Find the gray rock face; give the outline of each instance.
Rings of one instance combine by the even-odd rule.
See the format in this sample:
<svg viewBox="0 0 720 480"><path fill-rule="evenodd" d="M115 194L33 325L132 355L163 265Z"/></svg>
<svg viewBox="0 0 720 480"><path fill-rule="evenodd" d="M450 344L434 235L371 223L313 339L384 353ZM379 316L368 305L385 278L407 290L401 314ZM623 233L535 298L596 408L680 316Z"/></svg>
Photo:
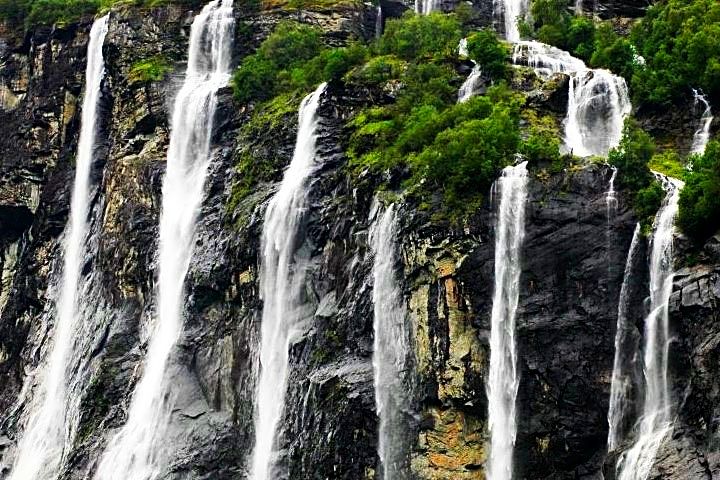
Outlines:
<svg viewBox="0 0 720 480"><path fill-rule="evenodd" d="M80 480L91 474L106 443L125 418L147 345L142 330L154 314L157 227L168 137L170 101L183 70L192 6L113 12L105 48L107 75L103 88L101 143L94 172L89 254L83 272L88 330L83 332L84 355L73 360L80 371L81 404L79 431L61 478ZM635 218L622 192L617 211L608 219L605 199L611 170L598 164L551 175L540 166L532 166L518 323L521 378L516 466L518 478L598 478L605 459L606 424L618 295ZM297 122L293 116L278 130L247 142L238 134L251 115L251 106L236 104L229 89L221 90L213 140L213 157L188 277L184 333L171 358L169 373L178 396L167 441L174 452L163 479L246 479L253 442L254 389L257 376L261 300L258 295L258 251L265 207L292 156ZM312 182L307 222L297 254L307 258L307 332L291 349L290 379L278 457L287 479L375 479L377 437L372 364L373 318L371 260L367 236L370 204L380 178L351 176L345 168L346 121L359 106L386 101L381 96L331 83L320 104L319 156L324 164ZM28 400L17 402L24 382L40 360L36 349L48 341L49 290L60 265L59 238L66 222L78 129L88 23L61 29L39 29L23 45L0 47L0 81L18 101L0 108L6 134L0 137L0 246L3 252L0 291L0 465L10 462L22 429L20 418ZM460 229L437 222L413 205L402 206L401 244L404 294L416 333L418 406L407 418L417 439L409 458L415 479L481 479L487 450L485 385L494 266L494 207L489 196L482 208ZM672 302L674 371L679 423L659 456L657 478L700 479L720 477L719 347L720 241L709 241L698 265L679 270ZM301 14L303 20L323 27L328 44L339 45L353 35L373 36L375 7L370 5ZM274 167L275 173L232 209L229 205L233 184L239 180L235 165L246 150ZM237 30L236 58L253 50L278 21L295 13L238 11L238 19L250 28ZM527 84L529 107L561 117L565 107L566 77L555 78L556 89ZM174 70L158 82L131 81L128 74L134 62L160 54L167 58ZM635 266L633 319L641 330L647 281L644 261ZM479 24L493 24L491 2L475 2ZM409 4L382 1L386 16L400 15ZM391 186L397 187L404 172L389 172Z"/></svg>

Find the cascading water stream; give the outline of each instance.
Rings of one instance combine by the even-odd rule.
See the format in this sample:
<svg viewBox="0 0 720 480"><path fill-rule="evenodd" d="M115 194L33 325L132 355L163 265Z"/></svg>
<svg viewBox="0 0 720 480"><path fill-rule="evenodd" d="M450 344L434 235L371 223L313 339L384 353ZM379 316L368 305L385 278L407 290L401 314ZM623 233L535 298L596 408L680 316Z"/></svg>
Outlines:
<svg viewBox="0 0 720 480"><path fill-rule="evenodd" d="M376 409L379 419L378 452L382 470L382 478L389 480L398 480L406 477L408 452L406 443L407 433L407 421L412 409L412 333L407 321L404 300L396 278L397 250L397 232L396 207L391 205L381 213L379 203L375 201L370 215L374 218L370 231L370 239L373 255L374 348L373 359Z"/></svg>
<svg viewBox="0 0 720 480"><path fill-rule="evenodd" d="M683 183L679 181L656 174L662 181L667 194L663 205L656 216L650 260L650 309L645 321L643 351L643 361L645 384L644 399L636 441L630 449L622 454L618 461L617 470L619 480L646 480L654 463L656 454L663 440L672 428L672 406L668 376L668 363L670 336L668 306L673 284L673 244L674 222L678 209L678 203Z"/></svg>
<svg viewBox="0 0 720 480"><path fill-rule="evenodd" d="M617 198L615 188L615 182L617 175L618 171L616 167L611 166L612 174L609 182L609 186L608 190L606 194L606 200L607 216L608 228L610 227L610 223L617 209Z"/></svg>
<svg viewBox="0 0 720 480"><path fill-rule="evenodd" d="M273 453L283 411L289 372L289 347L304 330L303 323L304 317L302 309L304 302L301 291L304 285L306 264L294 257L305 218L310 186L310 178L320 165L316 157L316 143L318 120L317 109L326 85L322 84L302 101L299 112L298 132L293 157L278 190L269 203L266 211L261 242L261 297L264 303L262 317L260 355L260 372L256 391L255 410L255 443L252 460L251 480L270 480L275 478Z"/></svg>
<svg viewBox="0 0 720 480"><path fill-rule="evenodd" d="M470 99L473 95L476 87L481 78L482 75L481 66L475 63L471 72L465 81L461 86L458 92L458 103L463 103Z"/></svg>
<svg viewBox="0 0 720 480"><path fill-rule="evenodd" d="M624 120L632 108L625 80L604 69L588 69L582 61L559 49L534 41L524 41L516 43L513 54L513 63L532 67L540 77L547 78L557 73L564 73L570 75L568 109L564 124L564 150L579 156L606 156L609 150L618 145L621 138Z"/></svg>
<svg viewBox="0 0 720 480"><path fill-rule="evenodd" d="M382 7L379 3L376 10L375 33L375 38L378 39L382 36L383 32L383 23L384 25Z"/></svg>
<svg viewBox="0 0 720 480"><path fill-rule="evenodd" d="M87 247L88 219L90 208L90 175L93 162L98 126L98 107L101 96L101 86L105 71L102 49L108 29L108 15L95 21L91 29L87 55L85 95L83 99L81 125L69 219L63 239L63 268L55 315L55 325L49 354L40 374L40 385L33 401L25 430L18 449L18 455L11 472L10 480L47 480L56 478L68 445L72 443L76 429L75 406L69 397L70 373L67 366L73 355L74 335L79 322L78 316L79 286L81 271Z"/></svg>
<svg viewBox="0 0 720 480"><path fill-rule="evenodd" d="M640 224L636 224L625 266L623 280L618 303L616 332L615 337L615 350L611 383L611 388L608 415L608 451L615 451L623 440L623 427L627 412L627 406L633 381L633 366L637 345L633 338L632 333L635 327L628 319L628 310L630 298L630 291L633 269L639 250L638 246L642 237Z"/></svg>
<svg viewBox="0 0 720 480"><path fill-rule="evenodd" d="M511 480L513 470L512 460L516 434L516 400L519 382L515 336L516 311L518 304L521 267L521 249L525 233L525 211L528 177L526 161L518 165L505 168L494 186L499 190L500 200L497 215L495 238L495 279L491 323L490 350L490 363L487 386L490 438L490 455L486 467L487 478L494 480Z"/></svg>
<svg viewBox="0 0 720 480"><path fill-rule="evenodd" d="M233 0L214 0L205 6L193 21L190 34L188 63L184 82L175 100L171 126L171 135L167 158L167 168L162 191L162 207L159 231L159 261L157 287L157 319L149 329L150 337L142 375L134 390L126 423L108 444L95 476L99 480L141 480L155 478L161 473L169 448L165 436L175 397L165 375L169 357L183 330L184 283L193 251L196 219L203 200L205 179L210 160L210 141L216 107L216 91L227 84L230 76L231 49L234 29Z"/></svg>
<svg viewBox="0 0 720 480"><path fill-rule="evenodd" d="M710 138L710 128L714 118L711 109L710 105L705 96L700 92L694 89L693 88L695 107L698 108L702 108L702 112L699 123L700 124L694 135L693 142L690 153L703 155Z"/></svg>
<svg viewBox="0 0 720 480"><path fill-rule="evenodd" d="M440 9L439 0L415 0L415 13L426 15Z"/></svg>
<svg viewBox="0 0 720 480"><path fill-rule="evenodd" d="M502 15L506 39L511 42L516 42L520 41L520 35L518 25L518 21L523 19L527 15L529 8L529 0L494 0L495 10L497 13L498 7L502 9Z"/></svg>

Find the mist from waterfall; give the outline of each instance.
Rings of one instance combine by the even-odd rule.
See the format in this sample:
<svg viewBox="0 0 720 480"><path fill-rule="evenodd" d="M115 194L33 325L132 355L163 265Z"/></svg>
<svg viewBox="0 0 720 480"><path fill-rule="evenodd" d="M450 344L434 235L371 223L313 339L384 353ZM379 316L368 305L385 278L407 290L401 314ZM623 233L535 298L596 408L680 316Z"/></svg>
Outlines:
<svg viewBox="0 0 720 480"><path fill-rule="evenodd" d="M205 6L192 22L188 51L188 63L184 81L175 99L171 124L171 133L162 192L162 206L159 230L159 257L157 287L157 308L155 321L149 328L150 336L142 373L133 393L126 423L108 444L95 475L96 480L140 480L157 478L161 474L168 452L172 447L165 437L176 395L166 375L170 355L182 333L184 321L184 284L193 250L197 216L204 198L204 186L210 159L210 142L216 108L216 91L228 84L230 76L231 49L234 31L233 0L214 0Z"/></svg>
<svg viewBox="0 0 720 480"><path fill-rule="evenodd" d="M626 82L623 78L603 69L589 69L581 60L571 56L568 52L534 41L522 41L514 46L513 63L532 67L540 77L547 79L557 73L569 74L568 110L564 122L564 150L582 157L594 155L606 156L610 149L618 145L621 138L624 119L631 111L632 107Z"/></svg>
<svg viewBox="0 0 720 480"><path fill-rule="evenodd" d="M322 84L303 100L299 110L298 130L293 157L277 192L270 201L266 210L261 240L260 283L260 294L263 301L260 354L260 370L255 399L255 443L252 457L251 480L272 480L279 477L275 471L274 450L279 428L283 413L289 373L289 348L304 330L306 316L303 307L305 303L302 293L307 264L296 257L296 251L301 242L312 176L320 166L316 156L316 144L318 120L317 110L326 85Z"/></svg>
<svg viewBox="0 0 720 480"><path fill-rule="evenodd" d="M104 16L93 23L88 44L84 95L74 181L68 221L62 240L63 267L59 287L59 297L56 301L54 322L50 350L46 359L39 367L39 386L31 403L27 422L9 480L48 480L57 478L59 469L75 436L79 416L78 407L79 398L70 398L69 390L72 373L68 367L74 356L75 335L81 320L79 312L81 271L87 254L88 234L88 219L91 205L90 190L90 178L95 152L98 129L98 108L101 97L101 87L105 69L102 49L108 29L109 16Z"/></svg>
<svg viewBox="0 0 720 480"><path fill-rule="evenodd" d="M490 364L487 383L488 419L490 434L490 450L486 468L487 478L494 480L512 480L513 467L512 460L517 431L516 416L516 400L519 383L515 329L521 267L521 250L525 234L525 213L528 180L527 161L518 165L506 167L495 184L493 194L500 194L495 233L495 270L490 342Z"/></svg>
<svg viewBox="0 0 720 480"><path fill-rule="evenodd" d="M668 433L672 430L672 403L668 375L668 362L670 338L668 305L673 285L673 245L674 223L678 210L678 204L683 182L657 174L667 193L663 204L656 216L652 238L650 261L650 309L644 323L643 352L643 367L645 384L644 397L636 440L632 447L620 456L617 466L617 479L622 480L646 480L654 463L657 451Z"/></svg>
<svg viewBox="0 0 720 480"><path fill-rule="evenodd" d="M694 100L695 109L702 108L702 113L699 122L699 127L695 132L691 149L691 153L702 155L704 152L710 138L710 128L714 118L712 112L710 105L703 93L693 88Z"/></svg>
<svg viewBox="0 0 720 480"><path fill-rule="evenodd" d="M637 343L634 339L633 333L635 326L628 318L628 313L633 266L640 251L639 247L642 236L639 222L635 228L630 247L627 256L618 304L615 339L614 344L615 350L611 383L611 388L608 415L608 451L616 450L624 438L623 426L627 415L629 395L633 387L634 373L633 365L637 354Z"/></svg>
<svg viewBox="0 0 720 480"><path fill-rule="evenodd" d="M398 253L397 238L397 208L393 203L382 212L380 202L374 201L371 216L373 220L370 230L370 241L373 254L373 280L374 327L373 360L376 412L379 418L378 441L378 453L382 474L381 478L387 480L398 480L407 477L409 452L408 435L408 419L412 416L413 386L412 376L414 352L412 344L413 333L407 318L404 300L397 278Z"/></svg>

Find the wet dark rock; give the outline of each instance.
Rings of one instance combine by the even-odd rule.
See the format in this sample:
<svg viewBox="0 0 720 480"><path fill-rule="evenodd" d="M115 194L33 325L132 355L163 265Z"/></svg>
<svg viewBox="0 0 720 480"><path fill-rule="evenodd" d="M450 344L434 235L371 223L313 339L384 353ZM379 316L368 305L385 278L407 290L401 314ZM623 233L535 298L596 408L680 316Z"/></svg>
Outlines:
<svg viewBox="0 0 720 480"><path fill-rule="evenodd" d="M109 438L123 425L147 347L144 330L155 314L157 233L173 96L183 74L190 20L202 2L143 10L124 8L112 12L105 50L107 74L103 88L98 162L94 169L89 253L83 269L86 317L94 319L81 334L85 353L71 365L83 372L77 386L82 391L79 433L61 478L77 480L90 476ZM611 172L606 165L592 164L551 175L543 164L531 166L517 335L521 370L516 468L518 478L594 479L615 462L606 456L607 414L619 288L635 220L628 198L620 191L618 208L609 217L605 197ZM219 91L212 157L188 275L184 333L172 355L169 376L176 397L167 444L173 450L164 479L247 479L253 443L253 420L262 301L259 297L259 249L264 211L292 156L297 126L297 114L288 115L280 129L248 140L240 134L256 105L238 105L229 88ZM391 94L332 82L321 99L318 156L322 166L312 181L310 201L296 256L308 263L306 327L292 346L287 406L279 441L283 479L371 479L377 471L377 432L372 365L373 321L371 258L368 243L370 206L376 185L385 179L393 189L408 175L401 167L380 176L351 174L346 168L347 121L361 106L391 102ZM12 102L0 108L5 134L0 139L0 241L3 275L0 310L0 464L11 461L20 433L20 416L27 403L15 404L27 374L39 364L38 346L48 343L51 280L60 269L60 240L68 215L83 86L88 21L62 29L42 28L0 47L0 85L7 86ZM417 410L406 414L414 437L410 461L414 479L480 479L487 454L487 402L485 388L494 269L494 203L489 191L484 206L462 227L438 222L411 202L401 207L402 288L416 332ZM678 404L678 425L660 453L656 477L702 479L720 477L720 392L717 381L720 358L720 239L713 237L699 253L682 249L672 302L674 394ZM302 11L300 20L322 27L329 46L374 36L376 7L362 4L332 10ZM528 107L561 119L567 105L567 75L544 82L521 72L512 85L526 93ZM255 12L238 7L236 18L248 28L238 29L234 52L236 61L254 49L279 21L298 16L290 11ZM685 110L665 116L639 111L640 118L662 139L691 138L693 117ZM229 202L239 175L235 165L245 151L273 170L231 209ZM128 74L134 62L161 54L169 60L173 70L159 82L130 81ZM631 318L641 333L647 290L645 244L633 276ZM601 3L601 11L635 16L644 2ZM473 2L478 25L496 25L491 2ZM381 0L386 19L415 6L410 2ZM442 10L456 9L456 1L442 1ZM692 267L682 263L693 254Z"/></svg>

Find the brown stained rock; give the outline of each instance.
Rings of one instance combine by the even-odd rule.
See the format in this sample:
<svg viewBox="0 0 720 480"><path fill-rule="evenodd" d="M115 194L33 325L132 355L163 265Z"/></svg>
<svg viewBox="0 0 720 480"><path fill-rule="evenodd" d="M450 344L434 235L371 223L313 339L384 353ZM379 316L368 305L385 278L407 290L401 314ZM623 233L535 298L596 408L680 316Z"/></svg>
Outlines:
<svg viewBox="0 0 720 480"><path fill-rule="evenodd" d="M484 425L480 420L457 409L443 409L432 407L426 410L423 414L428 422L432 422L433 428L420 434L419 445L419 453L412 459L412 469L414 474L425 480L483 480L485 476L482 467L486 460Z"/></svg>

